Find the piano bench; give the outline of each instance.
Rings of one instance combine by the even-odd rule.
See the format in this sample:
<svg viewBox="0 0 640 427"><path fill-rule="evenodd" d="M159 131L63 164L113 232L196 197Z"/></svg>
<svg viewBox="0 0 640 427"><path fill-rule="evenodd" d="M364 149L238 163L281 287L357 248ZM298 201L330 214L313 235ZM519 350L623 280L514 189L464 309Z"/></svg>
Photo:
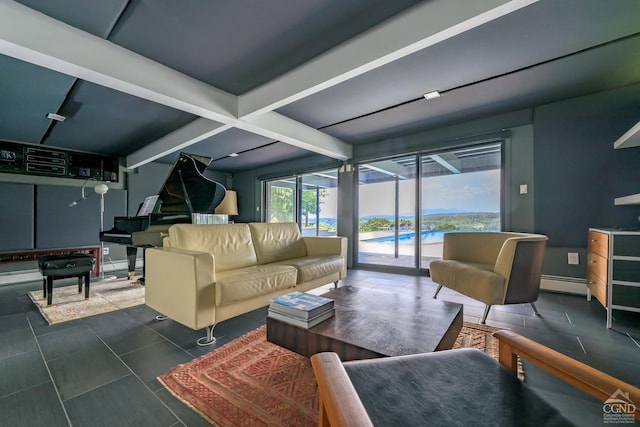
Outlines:
<svg viewBox="0 0 640 427"><path fill-rule="evenodd" d="M43 277L43 293L46 298L48 307L52 302L53 280L74 277L78 277L78 293L82 292L82 283L83 277L85 284L85 299L89 299L90 281L90 273L93 268L96 261L93 256L82 254L75 254L49 255L38 258L39 269Z"/></svg>

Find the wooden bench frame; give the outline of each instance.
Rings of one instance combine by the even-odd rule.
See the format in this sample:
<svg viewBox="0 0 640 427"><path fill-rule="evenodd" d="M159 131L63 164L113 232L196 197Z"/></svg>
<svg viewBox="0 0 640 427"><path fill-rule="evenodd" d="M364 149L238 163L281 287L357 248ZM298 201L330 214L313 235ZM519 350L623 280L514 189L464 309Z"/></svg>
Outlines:
<svg viewBox="0 0 640 427"><path fill-rule="evenodd" d="M640 389L527 338L508 330L502 330L493 334L499 341L499 362L513 374L517 376L517 360L518 356L539 367L603 402L607 400L618 390L628 393L630 399L636 406L634 416L640 421ZM365 427L373 425L337 354L323 351L310 358L318 385L319 399L319 426L348 427Z"/></svg>

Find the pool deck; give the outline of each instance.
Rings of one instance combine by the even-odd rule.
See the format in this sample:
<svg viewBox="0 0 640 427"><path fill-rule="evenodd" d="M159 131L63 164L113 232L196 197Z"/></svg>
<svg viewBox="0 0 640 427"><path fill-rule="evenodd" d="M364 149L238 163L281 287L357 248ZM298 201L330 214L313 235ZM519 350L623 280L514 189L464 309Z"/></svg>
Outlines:
<svg viewBox="0 0 640 427"><path fill-rule="evenodd" d="M384 266L415 268L414 259L414 255L400 255L396 257L392 254L382 254L378 253L358 252L358 264L370 264ZM423 256L421 259L421 268L428 268L431 261L441 258L439 257L429 257Z"/></svg>

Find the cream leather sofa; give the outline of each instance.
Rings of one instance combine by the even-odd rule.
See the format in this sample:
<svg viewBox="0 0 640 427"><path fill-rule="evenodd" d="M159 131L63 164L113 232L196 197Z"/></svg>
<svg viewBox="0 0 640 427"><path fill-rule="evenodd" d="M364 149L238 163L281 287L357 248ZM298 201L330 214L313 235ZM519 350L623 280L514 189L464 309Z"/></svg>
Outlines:
<svg viewBox="0 0 640 427"><path fill-rule="evenodd" d="M200 346L214 343L213 329L219 322L267 305L273 297L295 291L303 292L333 282L336 287L339 280L346 277L347 267L347 239L342 237L302 237L296 223L251 223L247 224L218 224L208 225L178 224L171 226L161 248L146 249L145 268L145 304L169 318L193 329L207 328L207 336L197 340Z"/></svg>

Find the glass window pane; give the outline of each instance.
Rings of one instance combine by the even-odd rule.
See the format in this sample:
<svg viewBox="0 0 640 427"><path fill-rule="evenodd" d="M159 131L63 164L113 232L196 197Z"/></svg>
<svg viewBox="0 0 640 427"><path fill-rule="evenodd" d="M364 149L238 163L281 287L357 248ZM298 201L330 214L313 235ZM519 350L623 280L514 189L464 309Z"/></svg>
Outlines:
<svg viewBox="0 0 640 427"><path fill-rule="evenodd" d="M267 205L266 222L272 223L295 222L295 191L296 187L295 178L285 179L270 181L266 182L266 199Z"/></svg>
<svg viewBox="0 0 640 427"><path fill-rule="evenodd" d="M295 222L299 224L303 235L337 235L338 172L336 168L312 173L265 181L265 222Z"/></svg>
<svg viewBox="0 0 640 427"><path fill-rule="evenodd" d="M358 239L358 263L407 267L416 268L415 239L415 214L416 156L411 156L362 164L358 166L358 210L359 216Z"/></svg>
<svg viewBox="0 0 640 427"><path fill-rule="evenodd" d="M302 182L301 207L301 229L303 235L337 235L337 219L338 177L337 170L331 170L318 172L302 175L301 184Z"/></svg>
<svg viewBox="0 0 640 427"><path fill-rule="evenodd" d="M421 268L428 268L430 261L442 258L442 248L443 234L447 232L464 231L501 231L501 143L494 143L480 146L469 147L442 153L425 155L421 156L422 167L421 248Z"/></svg>

